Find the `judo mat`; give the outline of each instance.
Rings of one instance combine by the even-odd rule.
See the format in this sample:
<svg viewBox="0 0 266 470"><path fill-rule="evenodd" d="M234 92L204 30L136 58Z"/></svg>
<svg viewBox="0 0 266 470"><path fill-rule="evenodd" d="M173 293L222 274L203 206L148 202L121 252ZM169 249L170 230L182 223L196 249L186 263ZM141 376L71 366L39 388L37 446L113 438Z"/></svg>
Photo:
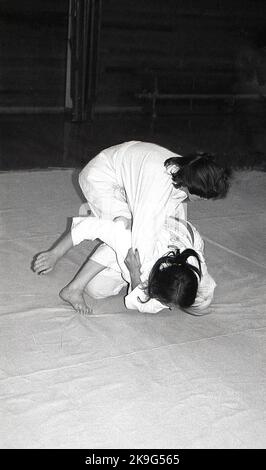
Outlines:
<svg viewBox="0 0 266 470"><path fill-rule="evenodd" d="M122 295L107 299L90 301L93 307L93 315L86 317L80 316L59 298L58 293L71 279L94 245L89 241L70 251L48 276L38 276L31 271L31 261L35 254L48 248L65 230L70 217L77 215L82 201L76 183L77 171L57 169L46 171L0 173L1 256L0 321L0 423L0 448L77 448L81 449L120 448L206 448L265 448L266 440L265 406L266 378L265 356L266 298L265 280L266 268L266 205L266 173L242 171L236 174L230 194L225 200L195 202L188 206L188 217L204 237L208 268L217 283L214 301L208 315L195 317L178 310L164 310L155 315L125 310Z"/></svg>

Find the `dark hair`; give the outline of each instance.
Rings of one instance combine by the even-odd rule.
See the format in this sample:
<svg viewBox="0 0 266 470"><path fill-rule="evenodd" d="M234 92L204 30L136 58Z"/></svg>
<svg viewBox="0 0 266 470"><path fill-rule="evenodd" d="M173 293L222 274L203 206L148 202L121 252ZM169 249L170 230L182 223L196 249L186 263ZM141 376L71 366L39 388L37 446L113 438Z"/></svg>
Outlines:
<svg viewBox="0 0 266 470"><path fill-rule="evenodd" d="M172 177L173 183L176 188L182 187L187 187L190 193L208 199L214 198L216 199L225 197L228 191L230 184L230 178L232 173L230 169L221 167L214 161L214 157L210 154L197 152L184 157L174 157L166 160L164 164L166 168L173 164L179 167L177 171L172 173Z"/></svg>
<svg viewBox="0 0 266 470"><path fill-rule="evenodd" d="M186 249L181 254L178 249L175 251L171 251L157 260L150 273L147 283L147 285L143 288L148 298L146 301L147 302L152 298L154 298L166 305L171 304L177 305L183 308L191 306L194 302L196 297L198 286L198 279L197 274L201 279L201 268L199 256L193 249ZM199 264L199 268L196 267L188 263L187 260L189 256L194 256L197 260Z"/></svg>

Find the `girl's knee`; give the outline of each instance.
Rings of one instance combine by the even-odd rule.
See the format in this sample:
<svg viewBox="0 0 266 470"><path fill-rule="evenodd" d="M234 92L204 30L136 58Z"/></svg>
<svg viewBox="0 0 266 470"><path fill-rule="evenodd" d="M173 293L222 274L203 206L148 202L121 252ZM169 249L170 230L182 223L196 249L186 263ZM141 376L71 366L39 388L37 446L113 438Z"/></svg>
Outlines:
<svg viewBox="0 0 266 470"><path fill-rule="evenodd" d="M103 271L93 278L86 286L85 291L88 295L94 299L101 299L109 297L118 294L126 284L123 280L120 274L119 274L114 271L112 272L113 276L111 276L108 270L105 271L107 272Z"/></svg>
<svg viewBox="0 0 266 470"><path fill-rule="evenodd" d="M100 281L102 280L97 278L99 277L97 276L91 280L87 285L85 289L85 291L88 295L94 299L102 299L110 296L113 295L111 289L106 289L106 283Z"/></svg>
<svg viewBox="0 0 266 470"><path fill-rule="evenodd" d="M88 284L85 289L86 294L88 294L91 298L96 299L102 299L108 297L108 295L106 295L102 292L98 291L100 290L96 290L89 284Z"/></svg>

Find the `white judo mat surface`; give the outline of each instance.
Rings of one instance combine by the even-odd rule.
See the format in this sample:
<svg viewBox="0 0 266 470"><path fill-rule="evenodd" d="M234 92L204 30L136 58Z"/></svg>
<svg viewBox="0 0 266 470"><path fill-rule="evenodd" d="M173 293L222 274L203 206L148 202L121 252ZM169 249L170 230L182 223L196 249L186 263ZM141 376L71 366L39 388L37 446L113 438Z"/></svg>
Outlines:
<svg viewBox="0 0 266 470"><path fill-rule="evenodd" d="M266 448L266 402L266 287L266 174L254 171L237 173L230 193L225 200L190 203L187 216L204 237L208 269L218 284L210 314L202 317L191 316L181 311L164 310L155 315L126 310L121 296L93 302L94 314L86 318L80 316L58 297L59 290L69 282L93 245L87 242L70 251L48 276L38 276L30 270L32 256L50 246L65 230L67 218L78 215L81 199L73 184L73 170L42 171L1 173L0 178L1 253L0 322L0 448L181 448Z"/></svg>

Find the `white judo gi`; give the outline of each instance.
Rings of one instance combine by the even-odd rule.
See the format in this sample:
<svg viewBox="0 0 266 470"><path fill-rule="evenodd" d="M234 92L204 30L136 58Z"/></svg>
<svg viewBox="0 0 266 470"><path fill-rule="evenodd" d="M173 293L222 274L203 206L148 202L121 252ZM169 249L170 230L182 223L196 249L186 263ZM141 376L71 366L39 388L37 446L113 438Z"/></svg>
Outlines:
<svg viewBox="0 0 266 470"><path fill-rule="evenodd" d="M124 262L128 251L132 244L131 231L126 229L124 223L120 221L114 222L110 220L100 219L96 217L75 217L73 221L71 230L73 245L76 245L86 239L92 239L99 238L105 242L112 250L115 260L111 267L107 267L94 278L88 285L87 292L94 297L99 298L107 297L113 295L118 294L124 286L128 286L128 293L125 298L125 304L128 309L136 309L142 312L155 313L167 307L155 299L151 299L147 302L143 303L139 300L146 301L146 296L140 285L131 291L130 278L130 274ZM141 266L141 280L143 284L147 281L150 270L156 261L162 256L171 250L178 248L181 252L187 248L193 249L198 253L201 263L202 277L199 283L196 299L191 309L191 313L199 314L209 306L212 300L216 284L212 277L208 273L204 255L204 243L199 233L189 222L171 217L167 224L165 224L154 246L153 256L149 260L149 269L147 270ZM195 257L189 257L188 262L198 267L198 263Z"/></svg>
<svg viewBox="0 0 266 470"><path fill-rule="evenodd" d="M101 152L87 164L80 174L79 179L80 186L89 204L91 210L97 217L112 220L118 216L122 216L133 219L132 234L132 249L138 248L141 262L144 270L150 269L150 260L154 255L154 245L163 226L171 215L181 218L186 218L184 208L181 203L188 197L184 191L174 188L172 182L171 171L179 169L173 166L166 169L163 164L167 159L179 156L156 144L136 141L131 141L111 147ZM112 266L113 254L107 247L102 245L91 258L101 264Z"/></svg>
<svg viewBox="0 0 266 470"><path fill-rule="evenodd" d="M155 144L136 141L130 141L106 149L101 152L87 164L80 174L79 183L93 213L98 218L112 220L117 217L122 216L133 219L133 223L130 243L123 229L116 231L117 236L114 249L109 249L112 244L110 240L98 248L91 259L108 268L101 272L101 284L98 276L89 283L88 290L93 297L99 298L117 294L130 280L124 262L129 247L138 248L140 256L142 271L142 280L146 280L147 276L156 260L168 251L170 231L175 234L179 229L177 220L186 218L185 210L182 202L188 197L184 191L174 188L171 175L171 171L177 171L178 167L174 165L165 168L164 163L167 159L181 156ZM143 289L135 288L131 293L129 285L129 293L125 299L126 307L145 311L156 312L165 307L154 299L145 304L138 301L138 297L143 298ZM107 233L103 233L97 237L102 239ZM117 253L120 258L117 264Z"/></svg>

